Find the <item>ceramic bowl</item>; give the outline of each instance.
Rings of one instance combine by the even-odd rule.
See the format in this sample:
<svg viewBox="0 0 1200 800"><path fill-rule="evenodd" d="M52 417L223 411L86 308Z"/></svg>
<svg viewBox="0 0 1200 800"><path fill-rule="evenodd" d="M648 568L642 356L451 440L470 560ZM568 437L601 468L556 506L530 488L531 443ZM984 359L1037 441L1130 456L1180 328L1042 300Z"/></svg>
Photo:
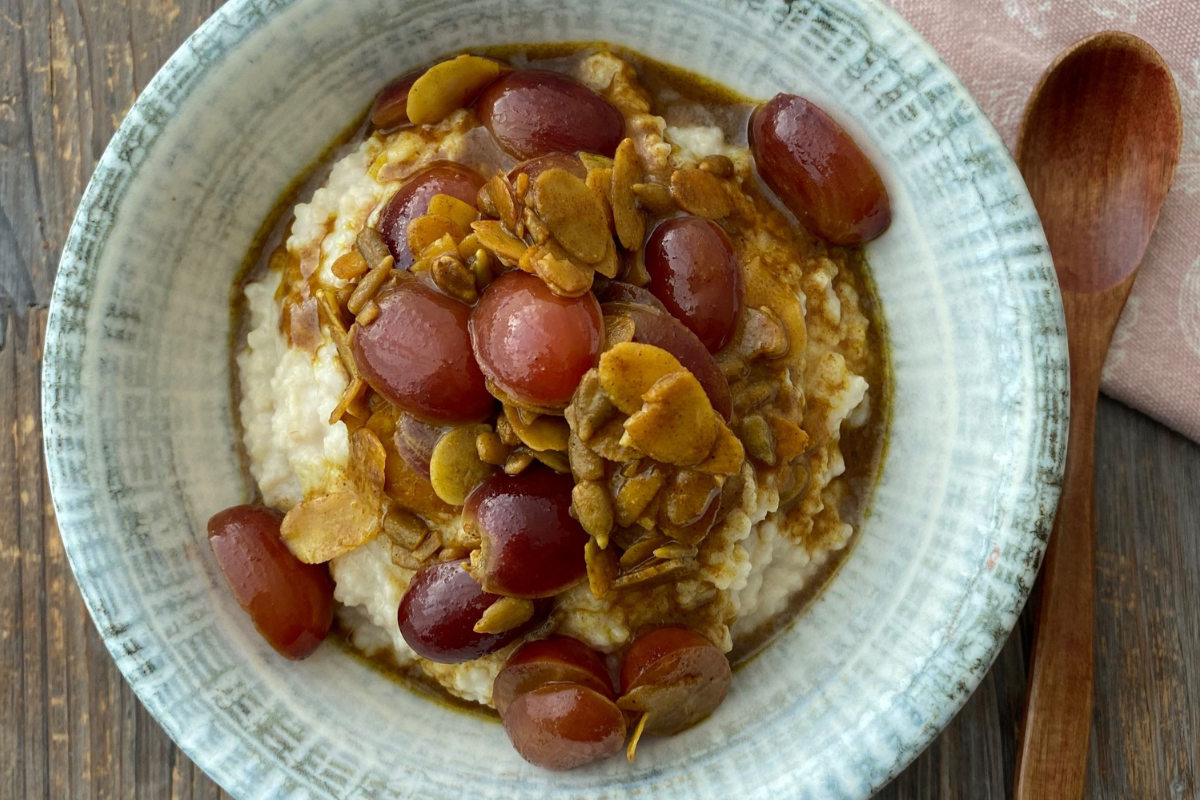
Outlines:
<svg viewBox="0 0 1200 800"><path fill-rule="evenodd" d="M538 797L864 798L894 776L938 733L977 685L1013 626L1035 576L1055 507L1064 453L1067 391L1064 327L1052 264L1035 210L1005 147L957 78L899 16L877 0L646 3L642 0L232 0L199 29L151 82L108 147L86 192L62 256L45 345L44 406L46 452L54 503L67 553L98 630L141 700L188 756L237 798ZM635 764L614 760L562 775L536 769L516 757L499 725L434 704L329 645L303 663L285 662L262 641L232 598L205 541L205 521L215 511L244 500L230 397L231 284L261 224L282 192L369 103L386 81L450 51L500 43L608 40L718 80L754 98L789 90L812 98L849 129L879 167L891 194L896 221L868 250L890 335L895 376L894 417L886 463L861 540L828 590L780 639L738 673L730 696L710 720L680 736L643 745Z"/></svg>

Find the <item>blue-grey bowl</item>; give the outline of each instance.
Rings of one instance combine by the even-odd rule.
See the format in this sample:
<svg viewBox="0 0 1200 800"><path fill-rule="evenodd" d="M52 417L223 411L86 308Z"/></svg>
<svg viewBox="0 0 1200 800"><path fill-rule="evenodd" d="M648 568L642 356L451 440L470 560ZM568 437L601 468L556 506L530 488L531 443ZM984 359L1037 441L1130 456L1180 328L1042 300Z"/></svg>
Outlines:
<svg viewBox="0 0 1200 800"><path fill-rule="evenodd" d="M1035 210L1003 144L968 93L928 44L880 0L765 0L653 3L641 0L233 0L200 27L140 96L99 163L71 229L56 283L45 348L44 419L50 481L66 551L99 631L140 699L186 753L237 798L544 797L863 798L897 774L943 727L979 682L1016 621L1039 565L1057 499L1065 445L1067 378L1064 324L1051 260ZM301 664L283 661L262 641L232 598L205 542L205 520L216 510L244 500L230 398L231 283L261 223L281 193L391 78L442 54L476 45L603 39L705 75L756 98L787 90L809 96L847 126L880 168L892 196L895 224L868 251L890 333L896 383L890 449L862 538L827 591L771 646L737 675L730 697L709 721L679 736L642 745L635 765L616 760L562 775L538 770L515 756L500 726L433 704L331 646Z"/></svg>

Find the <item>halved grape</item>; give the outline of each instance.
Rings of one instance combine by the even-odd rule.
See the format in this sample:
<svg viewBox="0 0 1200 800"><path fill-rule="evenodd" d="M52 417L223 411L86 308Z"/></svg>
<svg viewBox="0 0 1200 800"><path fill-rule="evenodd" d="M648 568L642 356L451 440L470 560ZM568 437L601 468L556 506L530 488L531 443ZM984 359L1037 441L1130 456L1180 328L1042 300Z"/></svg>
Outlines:
<svg viewBox="0 0 1200 800"><path fill-rule="evenodd" d="M264 506L242 505L226 509L213 516L207 526L209 541L217 561L237 601L250 616L260 634L279 654L297 661L311 655L327 636L333 618L333 585L327 566L302 563L292 554L279 535L283 515Z"/></svg>
<svg viewBox="0 0 1200 800"><path fill-rule="evenodd" d="M546 685L521 695L509 706L503 718L504 727L514 747L523 758L533 764L547 769L566 770L616 755L623 748L626 732L626 722L621 710L607 697L588 687L569 683Z"/></svg>
<svg viewBox="0 0 1200 800"><path fill-rule="evenodd" d="M496 474L475 488L466 500L462 524L481 538L479 563L473 567L485 590L512 597L537 598L558 594L584 578L586 574L584 552L589 536L570 513L574 483L572 476L541 467L531 467L517 475Z"/></svg>
<svg viewBox="0 0 1200 800"><path fill-rule="evenodd" d="M407 103L409 92L413 84L424 73L423 69L408 74L390 84L379 93L370 113L370 119L373 125L384 130L389 130L409 122L407 111Z"/></svg>
<svg viewBox="0 0 1200 800"><path fill-rule="evenodd" d="M410 278L376 296L379 316L366 327L356 325L353 349L356 362L366 382L386 399L405 411L426 421L446 423L479 422L489 415L494 404L471 350L468 322L471 311L466 305L437 291L417 278Z"/></svg>
<svg viewBox="0 0 1200 800"><path fill-rule="evenodd" d="M477 105L478 116L504 150L520 160L552 153L571 153L582 151L612 156L624 135L624 119L618 111L584 85L566 75L542 70L518 70L501 77L480 95Z"/></svg>
<svg viewBox="0 0 1200 800"><path fill-rule="evenodd" d="M743 303L741 274L730 239L717 224L701 217L683 216L664 221L655 228L646 243L644 262L651 279L648 289L665 305L667 310L693 332L711 353L717 353L731 340L737 327Z"/></svg>
<svg viewBox="0 0 1200 800"><path fill-rule="evenodd" d="M378 229L393 257L397 268L404 269L411 267L415 260L407 242L407 230L411 220L425 214L433 197L438 194L447 194L475 207L480 187L485 183L484 178L467 166L448 161L436 161L411 176L390 199L379 218Z"/></svg>
<svg viewBox="0 0 1200 800"><path fill-rule="evenodd" d="M597 364L603 341L602 315L595 297L589 293L577 298L558 297L539 277L513 270L490 283L471 315L470 332L475 356L484 373L505 394L516 401L543 408L563 408L568 404L584 373Z"/></svg>
<svg viewBox="0 0 1200 800"><path fill-rule="evenodd" d="M815 104L795 95L779 94L758 109L750 120L748 135L759 174L779 198L812 233L836 245L855 245L879 237L891 222L890 201L885 187L877 171L866 156L840 125Z"/></svg>
<svg viewBox="0 0 1200 800"><path fill-rule="evenodd" d="M732 403L727 381L711 354L699 339L679 321L669 314L647 305L625 302L612 302L602 305L603 314L621 314L631 318L635 325L634 342L648 344L665 350L675 356L683 366L691 372L701 384L714 408L727 422L732 412Z"/></svg>
<svg viewBox="0 0 1200 800"><path fill-rule="evenodd" d="M461 663L495 652L537 627L549 613L549 602L536 603L533 618L518 627L499 633L478 633L473 629L485 612L500 597L484 591L471 575L464 569L465 561L447 561L423 567L414 576L398 608L398 624L406 643L420 656L439 663Z"/></svg>
<svg viewBox="0 0 1200 800"><path fill-rule="evenodd" d="M502 717L513 701L520 695L550 683L572 683L588 687L611 699L615 698L608 673L599 655L581 641L567 636L553 636L547 639L524 643L511 657L493 682L493 704Z"/></svg>
<svg viewBox="0 0 1200 800"><path fill-rule="evenodd" d="M617 704L634 718L646 714L644 733L651 735L672 735L690 727L710 715L725 698L731 683L732 675L729 663L724 654L702 635L684 627L662 627L643 634L626 651L620 674L621 696Z"/></svg>
<svg viewBox="0 0 1200 800"><path fill-rule="evenodd" d="M669 313L665 305L656 296L646 289L632 284L619 281L611 281L596 293L600 303L620 302L633 303L650 306L664 312Z"/></svg>

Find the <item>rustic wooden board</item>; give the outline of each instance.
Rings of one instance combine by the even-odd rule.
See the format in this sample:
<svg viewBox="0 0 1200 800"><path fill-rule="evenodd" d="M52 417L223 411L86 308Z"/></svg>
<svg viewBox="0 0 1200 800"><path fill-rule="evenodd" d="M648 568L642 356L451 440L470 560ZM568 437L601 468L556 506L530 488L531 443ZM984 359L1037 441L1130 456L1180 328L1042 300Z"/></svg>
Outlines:
<svg viewBox="0 0 1200 800"><path fill-rule="evenodd" d="M0 0L0 329L5 337L0 359L0 451L0 798L137 798L141 800L212 800L228 797L174 746L127 688L89 620L64 557L44 478L39 417L39 370L45 312L59 253L84 185L105 145L139 91L187 35L220 4L219 0ZM1200 799L1200 447L1111 401L1102 401L1097 438L1098 567L1097 698L1091 749L1090 797ZM1029 627L1028 614L967 706L919 760L879 795L890 800L1009 798L1024 688Z"/></svg>

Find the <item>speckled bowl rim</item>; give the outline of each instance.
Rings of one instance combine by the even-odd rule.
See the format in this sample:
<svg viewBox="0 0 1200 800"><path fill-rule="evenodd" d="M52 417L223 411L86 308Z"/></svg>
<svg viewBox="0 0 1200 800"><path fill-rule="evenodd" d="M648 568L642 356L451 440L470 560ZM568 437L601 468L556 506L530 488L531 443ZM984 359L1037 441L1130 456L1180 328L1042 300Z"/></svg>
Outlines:
<svg viewBox="0 0 1200 800"><path fill-rule="evenodd" d="M166 62L136 101L103 154L87 186L67 238L53 292L46 335L43 370L44 447L51 489L59 517L66 517L54 488L70 484L69 466L62 452L73 421L58 407L56 390L64 385L62 366L75 320L71 312L84 313L88 307L75 301L80 285L87 289L119 207L139 164L154 145L173 104L183 103L215 64L268 20L271 13L288 7L294 0L232 0L207 19ZM942 706L919 726L919 733L906 741L896 741L885 761L892 761L891 769L875 769L867 779L873 794L899 774L936 737L973 692L998 655L1013 625L1002 623L987 657L971 663L955 684L957 691L946 695ZM81 594L106 646L120 665L127 680L152 715L175 741L180 741L179 721L163 710L120 657L118 636L96 587L79 580ZM973 107L981 135L1015 169L999 136L956 75L902 16L879 0L853 0L885 16L922 55L943 68L948 83ZM1025 571L1014 578L1018 588L1009 605L994 608L995 619L1016 621L1033 585L1052 522L1052 515L1029 519ZM184 748L185 754L223 786L236 784L223 768L215 768L207 753ZM1040 498L1052 509L1057 499L1065 448L1059 448L1056 469L1042 484ZM1045 430L1064 439L1068 421L1064 404L1050 409ZM1052 322L1048 329L1063 330L1061 304L1053 301L1032 311L1046 314ZM67 558L78 580L79 574L73 547L73 527L63 524L61 534ZM1056 356L1065 364L1065 340L1044 342ZM1026 191L1015 201L1036 219L1036 212ZM1052 269L1046 279L1056 281Z"/></svg>

